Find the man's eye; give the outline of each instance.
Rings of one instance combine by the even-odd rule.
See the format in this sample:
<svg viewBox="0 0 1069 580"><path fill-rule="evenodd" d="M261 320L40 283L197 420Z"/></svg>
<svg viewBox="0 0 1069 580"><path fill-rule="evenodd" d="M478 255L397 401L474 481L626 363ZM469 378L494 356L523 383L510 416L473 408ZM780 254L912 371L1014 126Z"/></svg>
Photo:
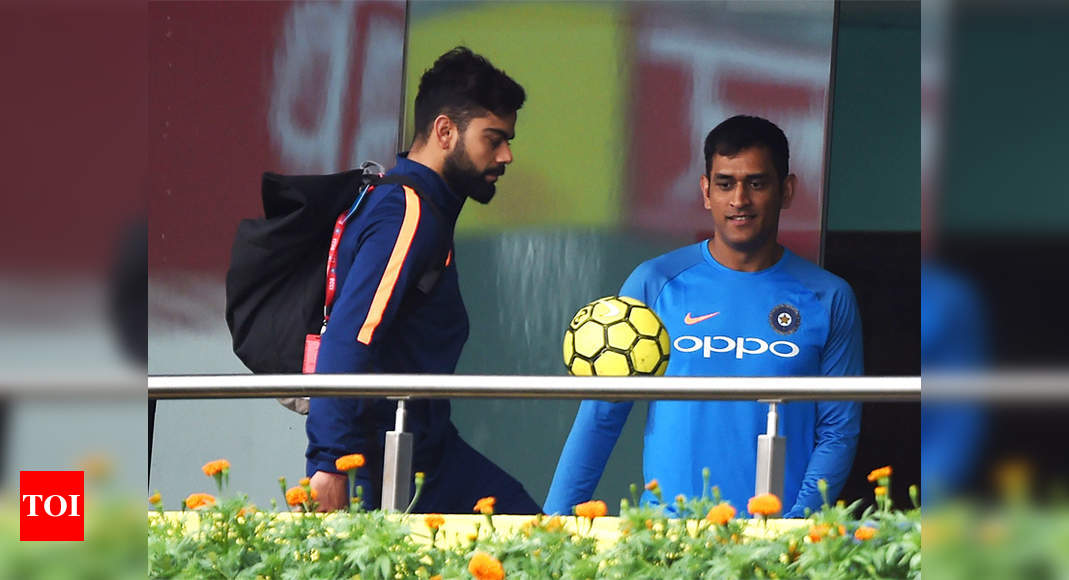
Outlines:
<svg viewBox="0 0 1069 580"><path fill-rule="evenodd" d="M718 188L724 191L727 191L733 188L733 184L729 182L717 182L716 185Z"/></svg>
<svg viewBox="0 0 1069 580"><path fill-rule="evenodd" d="M766 186L766 182L762 181L751 181L750 186L753 189L758 190L762 189Z"/></svg>

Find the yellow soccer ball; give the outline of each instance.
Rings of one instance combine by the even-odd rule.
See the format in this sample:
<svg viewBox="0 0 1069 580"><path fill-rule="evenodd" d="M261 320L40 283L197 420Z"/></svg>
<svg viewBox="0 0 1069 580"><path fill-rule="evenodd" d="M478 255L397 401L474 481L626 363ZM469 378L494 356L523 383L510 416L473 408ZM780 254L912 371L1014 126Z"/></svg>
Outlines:
<svg viewBox="0 0 1069 580"><path fill-rule="evenodd" d="M640 301L630 297L608 296L594 301L581 308L572 319L564 333L563 348L563 361L570 374L577 376L602 376L663 375L667 367L670 353L670 338L662 322L652 310Z"/></svg>

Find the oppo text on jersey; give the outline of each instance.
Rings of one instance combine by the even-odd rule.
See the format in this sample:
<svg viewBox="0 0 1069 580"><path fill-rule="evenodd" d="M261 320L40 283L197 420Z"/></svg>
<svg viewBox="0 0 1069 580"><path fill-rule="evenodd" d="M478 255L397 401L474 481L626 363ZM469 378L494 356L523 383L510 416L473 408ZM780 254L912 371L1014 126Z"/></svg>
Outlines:
<svg viewBox="0 0 1069 580"><path fill-rule="evenodd" d="M704 358L709 358L712 353L722 353L734 351L736 359L741 359L746 355L757 355L769 353L782 358L791 358L799 355L800 349L794 342L781 340L770 343L760 338L750 337L705 336L701 337L686 335L676 338L673 344L675 349L683 353L689 353L702 349Z"/></svg>

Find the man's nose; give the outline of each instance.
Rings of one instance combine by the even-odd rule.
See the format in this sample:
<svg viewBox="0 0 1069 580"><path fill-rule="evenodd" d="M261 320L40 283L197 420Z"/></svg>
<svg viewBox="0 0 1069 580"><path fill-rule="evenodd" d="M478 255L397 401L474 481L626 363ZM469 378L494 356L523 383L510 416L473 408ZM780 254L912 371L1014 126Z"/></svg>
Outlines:
<svg viewBox="0 0 1069 580"><path fill-rule="evenodd" d="M501 164L508 164L513 161L513 157L510 145L506 143L502 145L497 157L496 161Z"/></svg>
<svg viewBox="0 0 1069 580"><path fill-rule="evenodd" d="M741 182L736 184L731 194L730 203L733 207L742 207L750 204L751 198L749 190L744 183Z"/></svg>

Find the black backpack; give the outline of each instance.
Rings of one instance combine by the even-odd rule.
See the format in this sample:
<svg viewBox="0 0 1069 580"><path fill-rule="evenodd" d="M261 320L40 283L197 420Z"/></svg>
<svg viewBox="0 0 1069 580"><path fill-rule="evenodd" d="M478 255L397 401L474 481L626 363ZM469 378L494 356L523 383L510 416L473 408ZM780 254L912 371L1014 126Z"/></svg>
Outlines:
<svg viewBox="0 0 1069 580"><path fill-rule="evenodd" d="M252 372L278 374L301 373L306 335L320 333L323 324L326 280L326 262L335 221L345 211L357 212L365 194L380 184L395 183L410 186L438 218L442 219L440 210L419 191L419 187L411 178L401 175L383 176L383 166L367 161L359 169L328 175L288 176L264 172L262 182L263 218L242 220L238 225L226 278L226 321L231 334L235 354ZM429 291L443 268L439 266L420 277L420 290Z"/></svg>

